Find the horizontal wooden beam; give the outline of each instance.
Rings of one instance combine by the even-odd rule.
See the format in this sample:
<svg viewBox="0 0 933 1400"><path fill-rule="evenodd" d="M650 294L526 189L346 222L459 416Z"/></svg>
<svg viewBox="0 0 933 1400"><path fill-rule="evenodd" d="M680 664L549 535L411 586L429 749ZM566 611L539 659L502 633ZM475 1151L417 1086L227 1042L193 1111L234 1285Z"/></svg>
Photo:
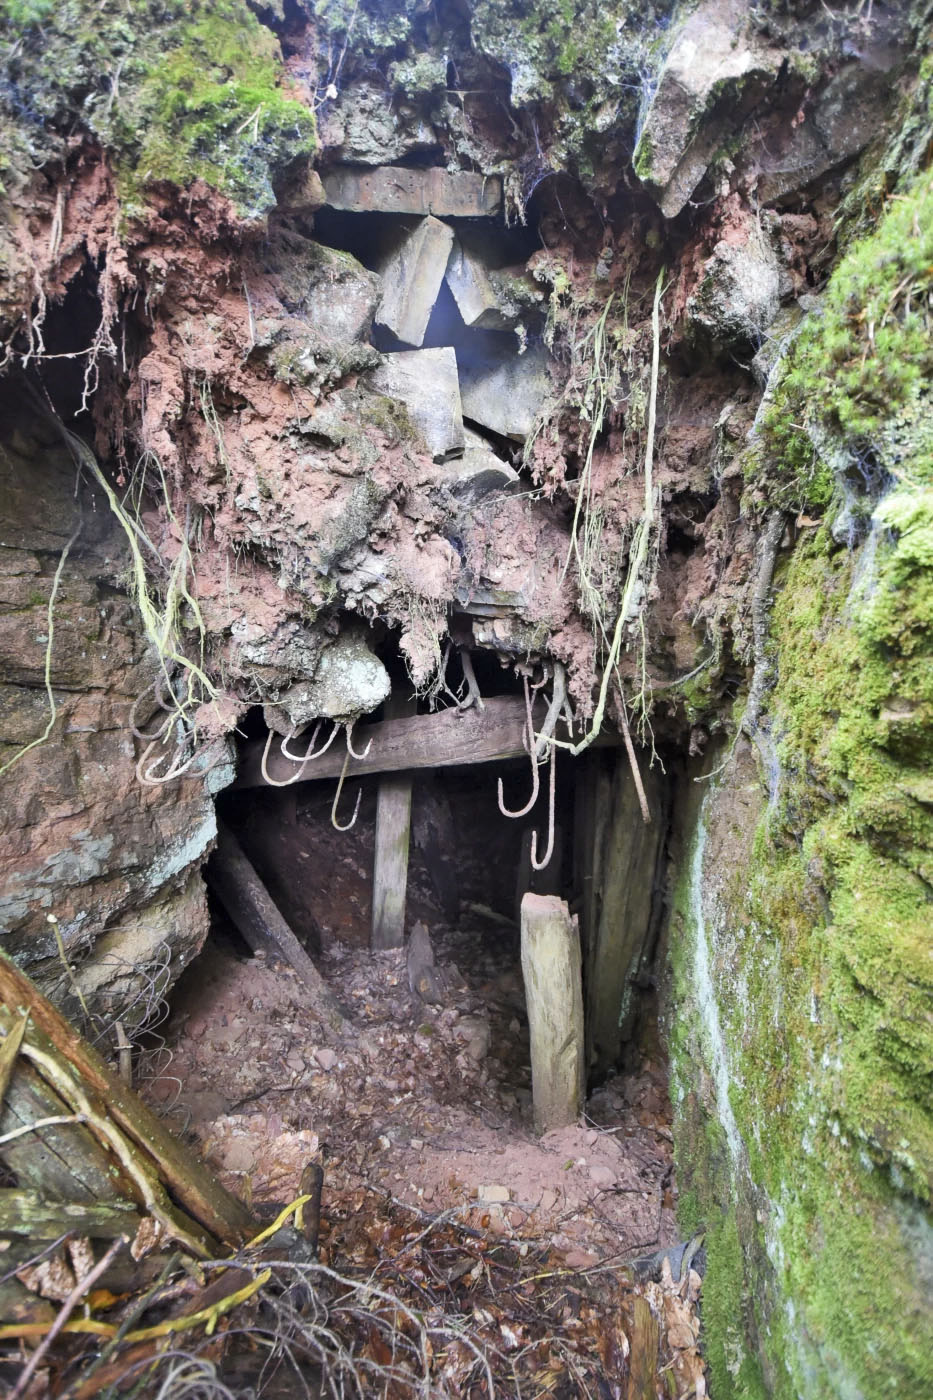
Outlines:
<svg viewBox="0 0 933 1400"><path fill-rule="evenodd" d="M372 740L365 758L348 760L347 776L494 762L524 756L522 739L525 723L525 709L522 697L505 696L486 699L484 709L446 710L431 714L383 721L354 730L353 748L361 754ZM269 775L279 784L302 773L296 782L338 778L346 757L345 744L339 739L327 753L303 766L282 755L278 740L273 739L266 767ZM261 765L264 743L257 740L242 747L236 788L265 786ZM618 743L617 735L607 730L596 742L601 745ZM301 754L305 741L298 739L289 746ZM566 737L560 726L557 737Z"/></svg>

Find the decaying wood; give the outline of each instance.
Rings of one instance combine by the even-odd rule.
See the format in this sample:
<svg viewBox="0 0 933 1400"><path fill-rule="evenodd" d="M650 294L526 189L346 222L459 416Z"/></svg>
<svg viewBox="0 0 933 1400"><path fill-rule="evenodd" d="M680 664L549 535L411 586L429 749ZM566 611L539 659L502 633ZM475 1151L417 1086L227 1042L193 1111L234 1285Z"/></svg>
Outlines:
<svg viewBox="0 0 933 1400"><path fill-rule="evenodd" d="M521 958L530 1036L534 1122L539 1134L576 1122L582 1109L584 1086L584 1035L579 932L565 902L556 897L529 893L524 896L521 911Z"/></svg>
<svg viewBox="0 0 933 1400"><path fill-rule="evenodd" d="M371 949L382 950L402 946L404 942L412 803L412 776L408 773L383 773L378 783L372 901ZM415 707L405 696L393 694L387 703L387 715L390 720L400 718Z"/></svg>
<svg viewBox="0 0 933 1400"><path fill-rule="evenodd" d="M402 946L404 939L412 795L412 778L403 774L385 774L380 779L378 788L372 902L371 948L381 950Z"/></svg>
<svg viewBox="0 0 933 1400"><path fill-rule="evenodd" d="M634 1325L632 1333L628 1383L626 1400L656 1400L658 1356L660 1335L659 1323L652 1313L647 1299L637 1295L634 1299Z"/></svg>
<svg viewBox="0 0 933 1400"><path fill-rule="evenodd" d="M19 1185L55 1200L67 1202L109 1202L119 1199L130 1191L130 1185L117 1165L84 1124L76 1121L72 1108L20 1053L0 1110L0 1136L18 1133L16 1137L0 1145L0 1158L15 1175ZM0 1031L20 1023L4 1007L0 1007Z"/></svg>
<svg viewBox="0 0 933 1400"><path fill-rule="evenodd" d="M0 1048L0 1105L3 1102L20 1049L28 1020L28 1016L23 1016L11 1026Z"/></svg>
<svg viewBox="0 0 933 1400"><path fill-rule="evenodd" d="M234 1246L239 1245L251 1226L251 1218L245 1206L224 1189L203 1163L170 1132L134 1092L128 1089L101 1058L4 953L0 955L0 1002L13 1017L29 1012L31 1022L25 1042L32 1040L42 1053L57 1058L63 1070L100 1113L122 1131L130 1145L134 1145L151 1161L158 1164L158 1175L186 1212L211 1234ZM63 1092L59 1082L55 1090Z"/></svg>
<svg viewBox="0 0 933 1400"><path fill-rule="evenodd" d="M456 867L449 854L457 845L456 828L450 802L437 779L429 773L423 778L418 780L414 786L412 815L412 839L420 852L446 921L454 925L459 918L460 908L459 890Z"/></svg>
<svg viewBox="0 0 933 1400"><path fill-rule="evenodd" d="M662 809L661 786L655 770L647 769L643 776L644 794L654 819L649 826L641 819L641 798L624 763L618 762L615 769L608 812L602 811L603 822L599 912L589 932L586 1017L590 1067L605 1072L619 1062L623 1040L632 1032L638 995L633 985L652 926L656 875L663 823L658 819Z"/></svg>
<svg viewBox="0 0 933 1400"><path fill-rule="evenodd" d="M128 1201L117 1200L101 1204L87 1202L55 1201L43 1199L38 1192L16 1189L2 1189L0 1193L0 1235L22 1235L35 1240L53 1240L70 1233L97 1239L113 1239L125 1234L132 1237L141 1219L135 1205Z"/></svg>
<svg viewBox="0 0 933 1400"><path fill-rule="evenodd" d="M453 709L430 715L390 719L358 729L354 744L363 750L370 739L374 740L365 758L350 758L346 776L493 762L523 756L526 752L522 740L526 721L524 703L519 696L508 696L486 699L485 708ZM241 753L239 773L234 787L245 788L265 785L261 770L263 742L246 744ZM308 765L300 781L338 778L343 764L343 754L329 752ZM283 756L276 747L267 760L268 775L280 782L292 777L300 765ZM609 729L594 742L601 745L618 744L618 736ZM566 738L566 728L558 725L557 737Z"/></svg>
<svg viewBox="0 0 933 1400"><path fill-rule="evenodd" d="M251 949L268 951L289 963L296 971L312 995L319 1015L334 1030L339 1032L346 1028L346 1021L331 991L274 902L260 877L231 830L219 822L217 846L206 868L207 880L220 899L236 927Z"/></svg>

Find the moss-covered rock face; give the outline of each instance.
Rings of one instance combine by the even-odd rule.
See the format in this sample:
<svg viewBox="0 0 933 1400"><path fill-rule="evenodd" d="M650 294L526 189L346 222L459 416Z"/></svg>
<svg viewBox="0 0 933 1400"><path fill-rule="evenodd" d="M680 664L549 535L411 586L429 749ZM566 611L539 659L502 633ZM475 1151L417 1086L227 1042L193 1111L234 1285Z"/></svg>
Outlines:
<svg viewBox="0 0 933 1400"><path fill-rule="evenodd" d="M82 126L108 149L119 173L124 199L132 207L147 185L164 180L183 187L199 178L231 197L242 216L261 216L273 205L272 178L296 158L310 154L315 146L313 114L283 89L281 55L276 37L259 22L244 0L108 0L92 6L79 0L50 4L43 0L1 0L4 37L0 42L0 106L4 119L0 147L0 178L7 184L25 170L62 155L69 132Z"/></svg>
<svg viewBox="0 0 933 1400"><path fill-rule="evenodd" d="M866 1397L928 1393L933 1379L933 1334L928 1305L933 1259L930 1200L933 1183L933 955L933 787L933 458L929 433L931 182L927 175L890 204L875 233L851 249L791 349L765 418L755 485L775 502L821 504L812 483L833 499L824 524L805 533L780 576L770 639L778 678L761 747L772 760L765 785L756 776L749 749L739 749L694 823L693 847L681 881L674 949L675 1001L682 1005L673 1035L685 1225L709 1228L711 1268L706 1317L717 1400L754 1395Z"/></svg>
<svg viewBox="0 0 933 1400"><path fill-rule="evenodd" d="M512 106L546 113L548 158L552 168L568 168L586 180L593 177L605 151L606 138L625 132L631 150L639 109L650 95L651 75L664 41L664 30L674 5L672 0L612 0L609 4L578 0L478 0L473 6L472 37L477 48L509 70Z"/></svg>

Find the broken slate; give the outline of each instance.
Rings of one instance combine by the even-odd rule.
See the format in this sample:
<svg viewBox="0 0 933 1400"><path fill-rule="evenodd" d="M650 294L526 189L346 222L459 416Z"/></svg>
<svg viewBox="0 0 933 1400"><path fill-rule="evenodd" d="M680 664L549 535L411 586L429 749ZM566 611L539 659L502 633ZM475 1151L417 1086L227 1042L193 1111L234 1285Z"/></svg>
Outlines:
<svg viewBox="0 0 933 1400"><path fill-rule="evenodd" d="M324 187L329 207L351 211L374 211L403 214L434 215L440 217L493 217L502 210L502 183L500 178L471 172L449 172L440 168L417 169L395 166L366 169L350 166L335 166L324 178Z"/></svg>
<svg viewBox="0 0 933 1400"><path fill-rule="evenodd" d="M422 345L429 320L444 277L454 235L451 227L430 216L421 221L406 234L381 268L383 287L382 299L376 314L376 322L406 344L417 347Z"/></svg>
<svg viewBox="0 0 933 1400"><path fill-rule="evenodd" d="M405 404L413 424L421 433L435 461L442 462L463 452L465 443L456 355L451 347L398 352L386 355L383 363L370 376L370 384L378 391Z"/></svg>
<svg viewBox="0 0 933 1400"><path fill-rule="evenodd" d="M463 416L490 430L517 441L523 441L531 432L538 414L553 387L549 370L550 358L543 346L534 346L522 354L506 347L488 360L477 360L463 366L461 372L461 396Z"/></svg>
<svg viewBox="0 0 933 1400"><path fill-rule="evenodd" d="M447 463L441 479L451 492L465 505L474 505L492 493L506 490L521 479L514 468L495 454L481 435L464 426L465 448L463 456Z"/></svg>
<svg viewBox="0 0 933 1400"><path fill-rule="evenodd" d="M446 280L465 324L482 328L502 329L510 324L499 308L499 297L483 261L458 239L453 241L446 270Z"/></svg>

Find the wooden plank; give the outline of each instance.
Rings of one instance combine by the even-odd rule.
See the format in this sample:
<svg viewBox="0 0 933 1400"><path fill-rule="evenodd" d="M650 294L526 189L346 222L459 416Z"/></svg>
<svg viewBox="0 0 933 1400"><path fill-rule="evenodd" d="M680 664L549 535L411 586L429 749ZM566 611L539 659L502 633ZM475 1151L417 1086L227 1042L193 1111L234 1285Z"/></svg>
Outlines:
<svg viewBox="0 0 933 1400"><path fill-rule="evenodd" d="M412 812L412 840L420 852L446 922L456 924L460 911L459 887L456 867L450 858L450 852L456 849L456 829L451 805L438 780L429 773L414 784Z"/></svg>
<svg viewBox="0 0 933 1400"><path fill-rule="evenodd" d="M102 1147L86 1126L78 1123L57 1123L27 1132L0 1146L0 1158L14 1174L20 1184L63 1201L110 1201L118 1199L128 1184L113 1156ZM47 1119L72 1116L72 1111L56 1091L49 1086L24 1056L20 1055L7 1088L0 1115L0 1136ZM5 1007L0 1007L0 1027L9 1034L24 1023L22 1018L13 1016Z"/></svg>
<svg viewBox="0 0 933 1400"><path fill-rule="evenodd" d="M533 1103L535 1127L539 1134L577 1122L582 1108L584 1089L584 1034L579 933L576 920L572 919L565 902L555 897L526 893L521 911L521 958L530 1035Z"/></svg>
<svg viewBox="0 0 933 1400"><path fill-rule="evenodd" d="M37 1192L18 1189L0 1189L0 1235L22 1235L35 1240L54 1240L69 1232L95 1239L114 1239L126 1234L132 1239L142 1218L133 1204L121 1199L104 1204L88 1202L50 1201Z"/></svg>
<svg viewBox="0 0 933 1400"><path fill-rule="evenodd" d="M372 738L372 746L365 758L349 760L346 777L376 773L485 763L525 756L522 739L525 723L524 701L519 696L503 696L487 699L483 712L474 707L464 711L451 709L431 715L388 719L354 731L354 748L361 753ZM235 789L266 785L260 768L265 741L254 741L242 747ZM327 753L305 766L298 782L338 778L347 753L339 739ZM302 765L283 756L277 743L272 745L266 769L278 783L294 777ZM619 740L614 731L606 730L595 742L600 746L617 744ZM557 737L566 738L566 730L558 726ZM291 745L300 752L300 740Z"/></svg>
<svg viewBox="0 0 933 1400"><path fill-rule="evenodd" d="M660 1331L659 1323L652 1313L648 1301L638 1294L634 1299L634 1313L626 1400L656 1400L657 1390Z"/></svg>
<svg viewBox="0 0 933 1400"><path fill-rule="evenodd" d="M377 798L371 939L373 951L399 947L404 943L412 794L412 778L404 774L384 774L380 779Z"/></svg>
<svg viewBox="0 0 933 1400"><path fill-rule="evenodd" d="M217 894L239 932L254 952L260 947L280 957L293 967L313 996L318 1014L337 1032L346 1028L346 1022L329 987L275 904L260 877L231 830L219 821L217 846L206 868L207 881Z"/></svg>
<svg viewBox="0 0 933 1400"><path fill-rule="evenodd" d="M405 938L405 920L412 809L412 779L410 771L383 773L378 783L370 947L375 951L403 946ZM413 716L417 701L395 690L386 705L387 721Z"/></svg>
<svg viewBox="0 0 933 1400"><path fill-rule="evenodd" d="M183 1207L211 1233L236 1246L248 1235L254 1224L245 1206L225 1190L196 1155L181 1143L132 1090L128 1089L89 1045L5 953L0 952L0 1001L15 1014L30 1011L32 1025L40 1029L82 1080L104 1100L110 1117L135 1143L157 1161L162 1178Z"/></svg>
<svg viewBox="0 0 933 1400"><path fill-rule="evenodd" d="M612 778L612 760L603 753L587 751L577 768L575 790L574 865L574 894L579 914L586 1012L586 1065L593 1064L593 1040L590 1007L595 970L595 954L604 887L606 848L611 808Z"/></svg>
<svg viewBox="0 0 933 1400"><path fill-rule="evenodd" d="M622 1047L622 1030L634 992L630 978L638 971L643 948L651 926L656 866L662 833L660 787L655 770L645 768L642 777L653 821L646 826L628 765L622 760L616 765L601 881L601 902L589 953L586 1018L591 1050L590 1067L604 1073L618 1064Z"/></svg>

